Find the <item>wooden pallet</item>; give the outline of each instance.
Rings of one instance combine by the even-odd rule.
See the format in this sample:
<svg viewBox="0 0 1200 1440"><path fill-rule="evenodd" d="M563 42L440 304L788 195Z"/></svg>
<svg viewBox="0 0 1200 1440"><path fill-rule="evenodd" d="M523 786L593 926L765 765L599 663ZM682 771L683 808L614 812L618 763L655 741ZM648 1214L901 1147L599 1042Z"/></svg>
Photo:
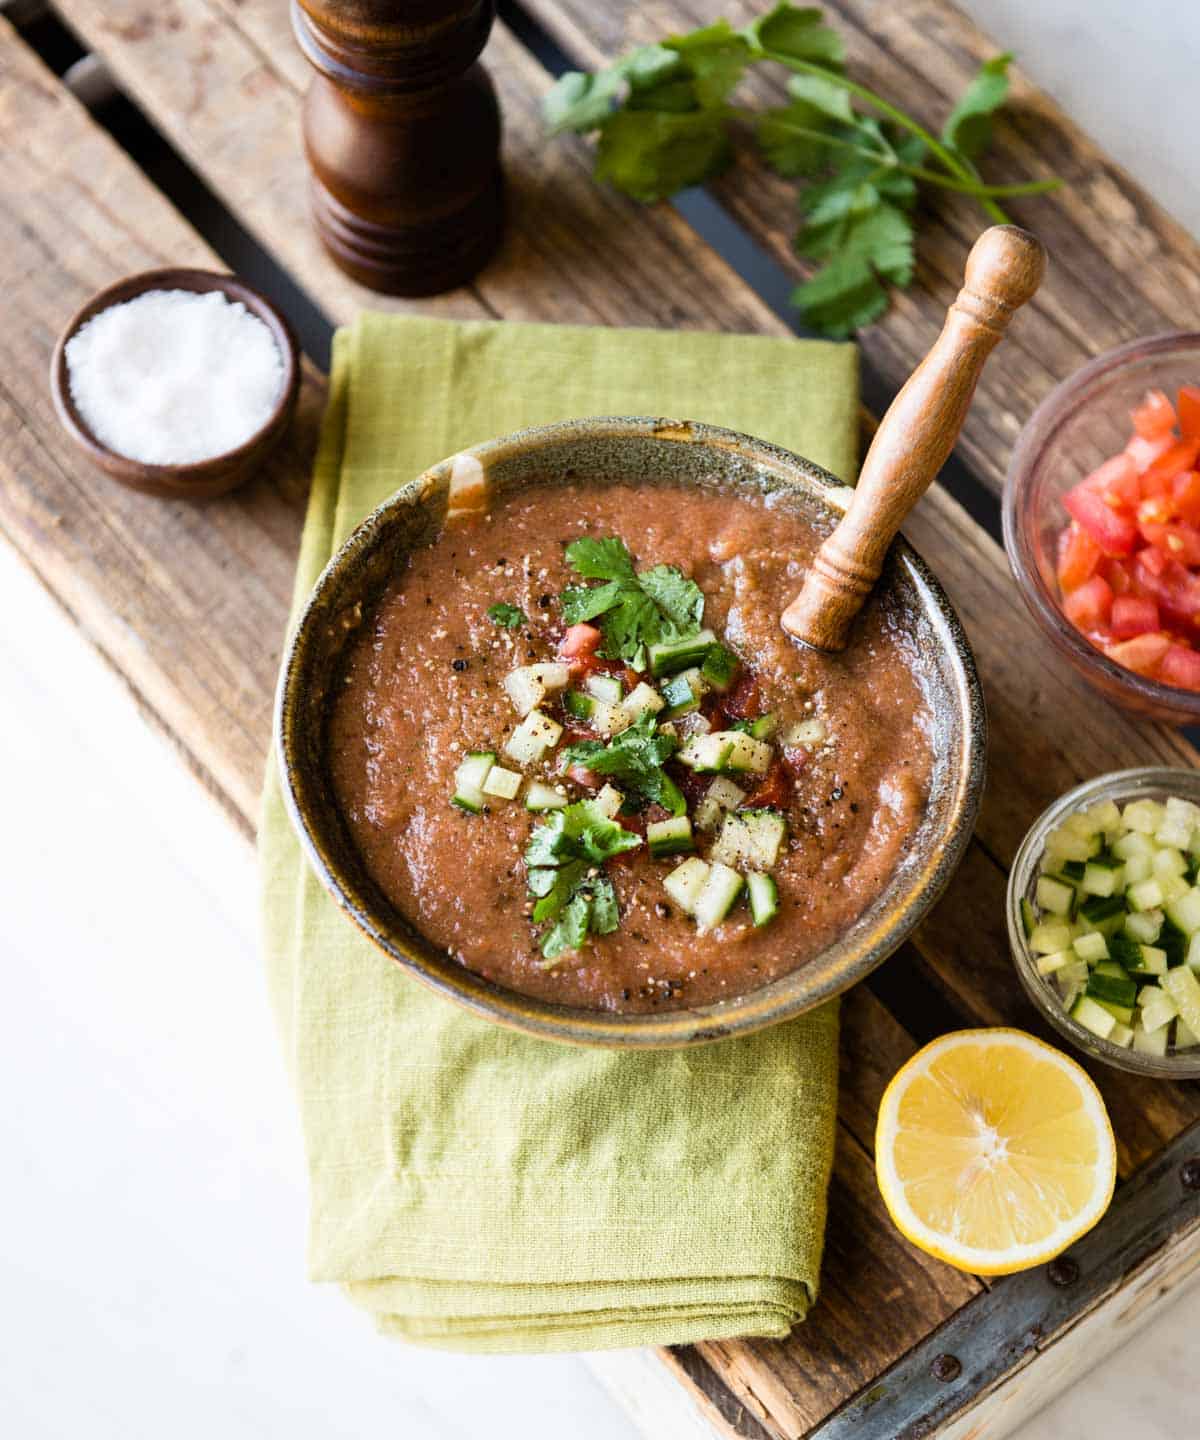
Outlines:
<svg viewBox="0 0 1200 1440"><path fill-rule="evenodd" d="M821 1302L788 1342L728 1342L602 1363L657 1436L690 1413L724 1433L754 1438L1001 1434L1055 1384L1098 1356L1190 1273L1200 1252L1200 1201L1179 1182L1179 1163L1200 1148L1200 1089L1094 1070L1117 1129L1122 1187L1106 1225L1076 1251L1080 1279L1057 1290L1042 1271L996 1283L962 1275L917 1253L895 1233L879 1202L870 1155L875 1111L885 1080L928 1037L961 1024L1004 1022L1039 1029L1012 976L1001 905L1006 869L1029 822L1053 797L1086 776L1134 763L1196 764L1196 753L1179 734L1123 717L1080 688L1034 633L994 539L944 490L934 489L907 528L959 607L980 664L992 721L991 776L975 841L950 891L916 938L845 1002L840 1123ZM44 376L57 330L90 291L126 272L163 263L220 263L192 227L10 26L0 19L0 252L5 258L5 325L0 328L0 528L247 836L251 836L323 378L309 366L295 433L266 476L242 493L202 507L152 500L122 491L87 472L53 418ZM550 81L540 61L500 24L486 56L502 97L512 212L503 252L470 288L418 305L378 299L349 282L326 261L308 224L297 112L309 74L291 39L286 0L59 0L58 13L240 224L336 324L366 306L463 316L787 333L787 323L670 207L641 208L593 184L583 143L542 139L537 102ZM1016 113L1000 127L1000 178L1058 172L1070 182L1059 196L1014 209L1046 239L1054 258L1048 282L991 365L958 453L975 484L998 490L1014 436L1037 399L1090 355L1200 311L1198 247L1040 95L1018 79ZM827 7L848 39L855 73L936 118L990 44L943 0L838 0ZM974 211L951 199L923 226L917 284L860 340L875 393L895 387L934 337L978 222ZM754 8L744 2L529 0L527 12L577 64L591 65L640 40ZM800 276L787 244L793 207L787 189L755 167L740 167L713 189L718 201L775 261ZM962 1362L957 1380L932 1381L929 1363L944 1350Z"/></svg>

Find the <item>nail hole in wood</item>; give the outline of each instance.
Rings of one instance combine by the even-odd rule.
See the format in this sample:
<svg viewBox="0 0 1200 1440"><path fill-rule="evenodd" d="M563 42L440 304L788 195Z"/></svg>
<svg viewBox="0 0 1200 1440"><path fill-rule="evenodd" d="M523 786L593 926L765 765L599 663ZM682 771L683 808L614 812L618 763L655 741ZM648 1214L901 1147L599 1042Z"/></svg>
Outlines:
<svg viewBox="0 0 1200 1440"><path fill-rule="evenodd" d="M959 1377L962 1371L961 1361L956 1357L946 1353L941 1353L932 1361L931 1372L933 1378L942 1383L950 1383Z"/></svg>

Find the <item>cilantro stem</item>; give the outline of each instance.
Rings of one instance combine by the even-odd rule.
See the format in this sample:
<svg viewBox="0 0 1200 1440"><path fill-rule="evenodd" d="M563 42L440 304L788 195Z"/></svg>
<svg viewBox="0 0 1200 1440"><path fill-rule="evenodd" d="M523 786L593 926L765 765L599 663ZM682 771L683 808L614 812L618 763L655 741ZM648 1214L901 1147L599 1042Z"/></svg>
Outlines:
<svg viewBox="0 0 1200 1440"><path fill-rule="evenodd" d="M811 75L841 88L875 109L923 141L931 152L940 160L949 174L970 185L979 183L960 159L934 135L909 115L869 89L826 67L758 46L760 57L774 61L797 73ZM1009 223L1009 216L988 196L976 196L987 214L998 223Z"/></svg>
<svg viewBox="0 0 1200 1440"><path fill-rule="evenodd" d="M1061 187L1062 181L1058 178L1007 185L990 185L974 179L962 179L899 160L894 154L885 153L829 133L777 118L775 122L779 128L799 137L834 148L853 152L888 169L897 170L916 179L977 198L1014 197L1047 193Z"/></svg>

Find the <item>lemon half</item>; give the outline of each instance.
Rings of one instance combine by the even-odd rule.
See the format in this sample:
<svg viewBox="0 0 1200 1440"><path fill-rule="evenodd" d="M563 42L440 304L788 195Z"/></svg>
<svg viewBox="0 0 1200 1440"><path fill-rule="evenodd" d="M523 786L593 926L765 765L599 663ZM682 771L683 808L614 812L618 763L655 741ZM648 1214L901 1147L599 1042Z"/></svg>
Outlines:
<svg viewBox="0 0 1200 1440"><path fill-rule="evenodd" d="M906 1063L890 1082L881 1104L876 1133L876 1172L884 1201L896 1226L915 1246L960 1269L982 1275L1012 1273L1050 1260L1095 1225L1110 1204L1116 1177L1116 1143L1102 1097L1088 1075L1075 1061L1034 1037L1010 1028L958 1031L932 1042Z"/></svg>

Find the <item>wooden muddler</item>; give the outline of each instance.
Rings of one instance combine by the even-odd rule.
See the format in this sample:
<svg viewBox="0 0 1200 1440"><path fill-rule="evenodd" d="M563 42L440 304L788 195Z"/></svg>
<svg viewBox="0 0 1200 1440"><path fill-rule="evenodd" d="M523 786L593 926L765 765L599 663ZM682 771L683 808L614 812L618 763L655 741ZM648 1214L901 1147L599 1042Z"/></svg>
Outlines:
<svg viewBox="0 0 1200 1440"><path fill-rule="evenodd" d="M967 260L964 286L950 308L939 338L888 409L871 444L847 512L817 553L799 594L782 615L782 625L792 636L820 650L835 651L845 648L852 621L880 575L888 548L906 517L941 468L957 440L984 363L1005 332L1014 312L1037 292L1047 261L1043 246L1033 235L1013 225L988 228L976 242Z"/></svg>

